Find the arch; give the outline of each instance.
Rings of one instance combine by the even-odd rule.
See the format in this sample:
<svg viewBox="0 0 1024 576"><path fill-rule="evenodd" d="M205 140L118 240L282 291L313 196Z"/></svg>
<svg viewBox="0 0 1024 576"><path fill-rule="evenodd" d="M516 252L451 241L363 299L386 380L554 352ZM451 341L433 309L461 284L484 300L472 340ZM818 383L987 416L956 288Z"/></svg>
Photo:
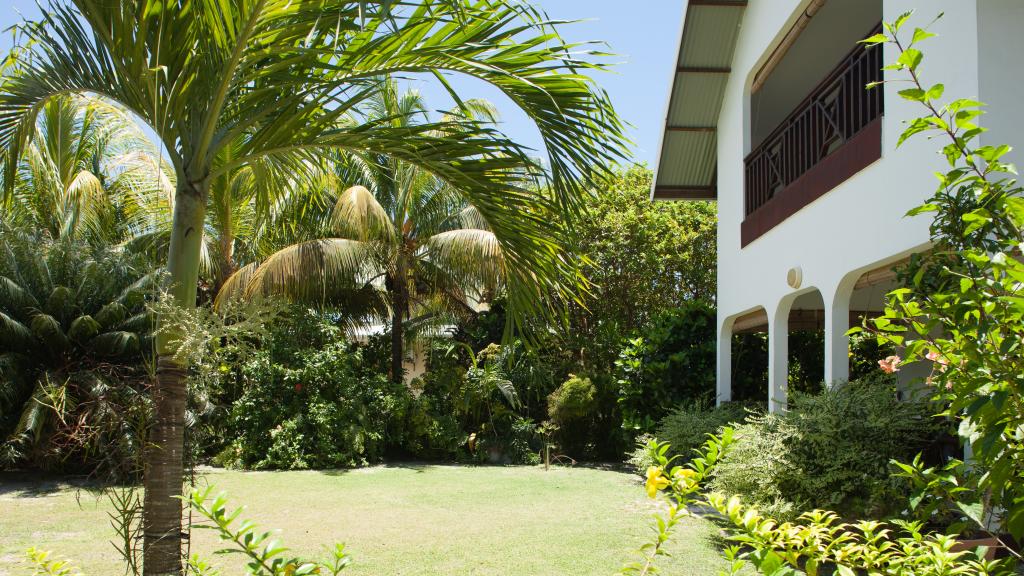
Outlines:
<svg viewBox="0 0 1024 576"><path fill-rule="evenodd" d="M767 313L765 308L760 305L720 319L718 326L716 349L717 353L716 364L716 406L734 400L734 379L739 363L745 361L744 352L741 347L739 355L734 354L737 338L742 338L745 334L762 331L767 325Z"/></svg>
<svg viewBox="0 0 1024 576"><path fill-rule="evenodd" d="M769 314L768 332L768 407L770 412L784 411L787 405L790 374L790 348L789 344L791 329L804 330L817 327L823 316L821 309L821 291L815 286L808 286L783 296Z"/></svg>
<svg viewBox="0 0 1024 576"><path fill-rule="evenodd" d="M851 348L848 332L851 327L859 326L869 319L879 316L884 312L888 293L900 286L895 269L908 261L910 254L928 249L930 245L922 245L916 249L898 254L861 267L845 275L837 285L831 298L831 325L827 327L826 337L827 381L832 384L865 376L876 368L873 361L866 362L862 361L851 367L850 356L861 358L872 351L873 344L863 343L867 350L858 351ZM900 382L906 383L918 376L918 366L910 365L900 370ZM881 357L881 351L873 350Z"/></svg>

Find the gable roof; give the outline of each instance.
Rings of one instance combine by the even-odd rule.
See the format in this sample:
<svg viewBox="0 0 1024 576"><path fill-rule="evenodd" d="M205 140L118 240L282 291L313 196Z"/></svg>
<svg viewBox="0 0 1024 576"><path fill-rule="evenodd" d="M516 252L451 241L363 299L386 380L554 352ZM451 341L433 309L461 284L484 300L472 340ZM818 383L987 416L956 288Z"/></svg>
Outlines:
<svg viewBox="0 0 1024 576"><path fill-rule="evenodd" d="M717 122L744 10L747 5L747 0L688 0L680 35L679 51L666 111L666 123L661 138L651 198L655 200L713 200L717 198Z"/></svg>

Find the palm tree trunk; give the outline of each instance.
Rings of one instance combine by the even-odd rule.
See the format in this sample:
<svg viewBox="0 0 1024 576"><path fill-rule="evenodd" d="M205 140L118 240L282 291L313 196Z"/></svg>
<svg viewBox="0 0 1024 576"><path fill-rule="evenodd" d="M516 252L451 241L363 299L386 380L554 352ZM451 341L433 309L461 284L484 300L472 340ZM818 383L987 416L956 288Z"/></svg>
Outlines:
<svg viewBox="0 0 1024 576"><path fill-rule="evenodd" d="M391 337L392 359L391 372L393 381L397 383L404 383L403 320L408 304L407 291L407 276L404 259L400 254L396 264L396 271L392 301L393 312L392 316Z"/></svg>
<svg viewBox="0 0 1024 576"><path fill-rule="evenodd" d="M238 270L238 266L234 256L234 236L230 231L226 230L221 232L219 240L220 254L220 268L216 280L216 285L212 293L215 295L219 293L220 289L231 275Z"/></svg>
<svg viewBox="0 0 1024 576"><path fill-rule="evenodd" d="M187 388L187 367L175 359L174 335L161 330L157 341L158 362L153 396L155 412L145 452L144 489L143 537L144 576L182 575L182 503L178 498L182 493L184 474L184 441ZM187 309L196 307L197 285L205 209L206 191L204 186L188 182L187 177L179 174L168 259L168 293L178 307Z"/></svg>

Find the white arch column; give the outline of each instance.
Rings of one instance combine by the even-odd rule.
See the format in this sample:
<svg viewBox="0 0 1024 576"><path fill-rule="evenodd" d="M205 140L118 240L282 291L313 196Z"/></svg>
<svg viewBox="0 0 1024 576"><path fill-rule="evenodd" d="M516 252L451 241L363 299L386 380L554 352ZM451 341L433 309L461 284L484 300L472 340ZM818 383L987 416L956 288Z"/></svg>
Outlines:
<svg viewBox="0 0 1024 576"><path fill-rule="evenodd" d="M788 297L778 304L768 317L768 403L769 412L779 412L785 410L787 403L789 315L792 299Z"/></svg>
<svg viewBox="0 0 1024 576"><path fill-rule="evenodd" d="M853 290L852 282L848 285L840 285L836 290L822 293L825 307L824 320L824 380L826 387L830 388L836 384L849 380L849 338L847 333L850 328L850 303Z"/></svg>
<svg viewBox="0 0 1024 576"><path fill-rule="evenodd" d="M716 406L732 400L732 373L731 369L732 361L732 333L734 318L719 322L716 351Z"/></svg>

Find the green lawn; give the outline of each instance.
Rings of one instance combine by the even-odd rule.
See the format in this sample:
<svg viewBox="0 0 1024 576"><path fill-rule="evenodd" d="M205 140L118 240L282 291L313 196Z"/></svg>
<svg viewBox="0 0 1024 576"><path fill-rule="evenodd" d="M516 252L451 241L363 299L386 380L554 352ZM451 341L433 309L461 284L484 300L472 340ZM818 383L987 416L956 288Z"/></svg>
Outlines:
<svg viewBox="0 0 1024 576"><path fill-rule="evenodd" d="M261 527L279 529L281 538L298 553L319 554L329 542L344 541L355 562L346 575L613 575L649 533L648 525L654 504L646 498L638 480L628 474L584 468L545 470L525 467L390 466L338 472L245 472L204 470L199 481L227 491L233 503L247 506L243 516L254 519ZM74 560L87 576L120 575L106 514L110 508L105 499L63 484L15 482L0 475L0 576L30 574L20 563L28 546L35 545ZM713 542L716 531L709 523L693 520L682 526L670 548L674 558L664 560L665 573L691 576L716 575L723 566ZM193 549L226 569L224 574L239 574L237 557L212 555L218 544L211 530L195 530Z"/></svg>

